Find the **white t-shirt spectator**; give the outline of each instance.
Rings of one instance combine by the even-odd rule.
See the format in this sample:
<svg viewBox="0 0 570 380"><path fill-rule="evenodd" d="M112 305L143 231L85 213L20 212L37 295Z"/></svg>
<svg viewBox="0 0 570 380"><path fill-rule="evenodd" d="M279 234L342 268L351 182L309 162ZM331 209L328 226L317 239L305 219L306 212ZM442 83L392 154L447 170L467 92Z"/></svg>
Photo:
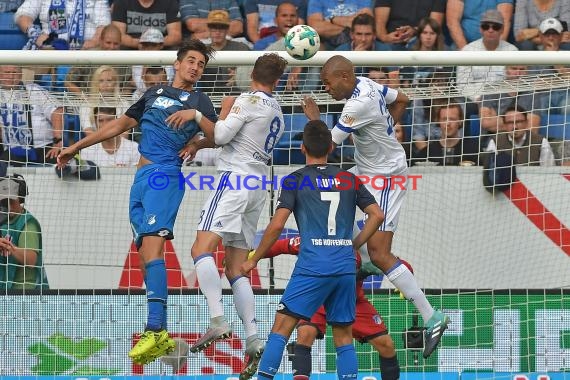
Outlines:
<svg viewBox="0 0 570 380"><path fill-rule="evenodd" d="M111 154L106 151L100 143L91 146L82 150L80 154L81 159L93 161L98 167L124 167L133 166L138 163L140 156L137 143L121 137L119 148L115 152Z"/></svg>

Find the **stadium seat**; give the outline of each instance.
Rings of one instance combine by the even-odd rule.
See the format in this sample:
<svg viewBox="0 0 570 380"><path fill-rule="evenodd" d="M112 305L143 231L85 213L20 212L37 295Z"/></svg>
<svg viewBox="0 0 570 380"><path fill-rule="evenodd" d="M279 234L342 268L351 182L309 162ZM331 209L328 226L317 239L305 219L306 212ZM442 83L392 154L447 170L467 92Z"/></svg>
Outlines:
<svg viewBox="0 0 570 380"><path fill-rule="evenodd" d="M545 115L541 117L541 123L540 134L550 139L570 140L570 117L563 114L552 114L550 115Z"/></svg>
<svg viewBox="0 0 570 380"><path fill-rule="evenodd" d="M20 30L14 21L14 13L10 12L6 12L4 13L0 13L0 50L20 50L25 45L28 40L27 36L23 33Z"/></svg>
<svg viewBox="0 0 570 380"><path fill-rule="evenodd" d="M475 137L480 135L481 131L481 123L478 115L475 114L470 116L468 120L466 120L467 131L466 135L468 136Z"/></svg>
<svg viewBox="0 0 570 380"><path fill-rule="evenodd" d="M63 129L64 127L63 141L65 146L68 146L80 140L84 135L81 129L80 123L80 119L78 115L69 114L65 113L64 116L64 124Z"/></svg>

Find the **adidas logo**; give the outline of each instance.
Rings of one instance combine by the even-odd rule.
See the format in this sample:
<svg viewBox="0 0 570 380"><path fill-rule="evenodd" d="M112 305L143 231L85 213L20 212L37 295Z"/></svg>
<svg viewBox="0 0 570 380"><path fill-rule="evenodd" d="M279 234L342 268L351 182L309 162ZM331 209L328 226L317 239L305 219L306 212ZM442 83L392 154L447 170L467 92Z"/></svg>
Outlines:
<svg viewBox="0 0 570 380"><path fill-rule="evenodd" d="M222 228L223 226L221 222L219 221L213 226L217 228Z"/></svg>

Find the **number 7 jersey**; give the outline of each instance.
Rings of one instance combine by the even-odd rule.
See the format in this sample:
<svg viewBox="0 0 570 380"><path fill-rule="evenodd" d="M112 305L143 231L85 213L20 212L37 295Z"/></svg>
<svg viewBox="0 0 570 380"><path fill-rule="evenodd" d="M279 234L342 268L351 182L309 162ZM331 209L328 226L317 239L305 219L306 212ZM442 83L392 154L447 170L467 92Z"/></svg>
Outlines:
<svg viewBox="0 0 570 380"><path fill-rule="evenodd" d="M214 131L216 145L223 146L219 159L217 170L222 171L230 171L236 173L263 176L267 176L274 146L282 136L285 126L281 108L276 99L269 94L261 91L242 93L236 100L230 112L226 118L217 122Z"/></svg>

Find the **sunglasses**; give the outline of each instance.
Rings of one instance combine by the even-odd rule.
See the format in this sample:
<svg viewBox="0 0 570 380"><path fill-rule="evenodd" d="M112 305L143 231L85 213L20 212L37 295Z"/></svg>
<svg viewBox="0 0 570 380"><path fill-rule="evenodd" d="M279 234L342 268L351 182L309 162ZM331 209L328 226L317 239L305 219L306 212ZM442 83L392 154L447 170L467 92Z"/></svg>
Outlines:
<svg viewBox="0 0 570 380"><path fill-rule="evenodd" d="M481 29L483 29L485 31L489 30L491 27L494 31L498 31L501 30L503 26L499 24L493 23L484 23L482 24L481 25Z"/></svg>

